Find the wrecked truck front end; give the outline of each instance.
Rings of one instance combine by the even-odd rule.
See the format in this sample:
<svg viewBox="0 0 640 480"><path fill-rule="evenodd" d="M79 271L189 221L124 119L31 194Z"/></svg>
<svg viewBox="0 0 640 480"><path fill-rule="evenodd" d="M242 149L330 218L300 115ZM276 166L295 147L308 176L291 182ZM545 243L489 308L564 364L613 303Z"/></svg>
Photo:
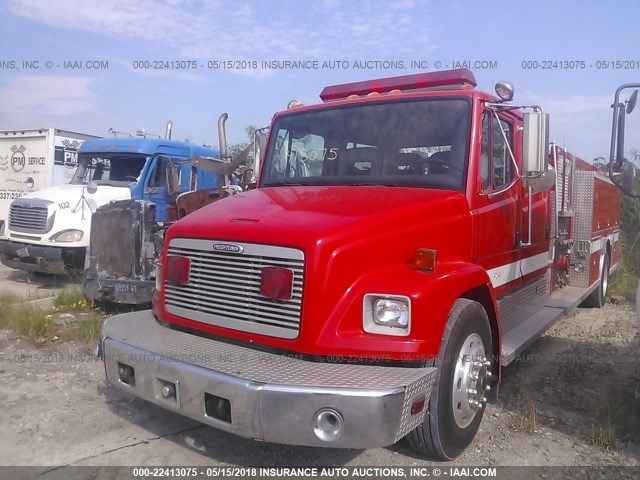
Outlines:
<svg viewBox="0 0 640 480"><path fill-rule="evenodd" d="M110 203L97 209L92 217L91 230L93 232L85 265L84 278L84 291L89 300L97 302L128 304L143 304L150 303L155 281L155 270L154 261L162 252L165 226L156 220L155 203L138 200L123 200Z"/></svg>

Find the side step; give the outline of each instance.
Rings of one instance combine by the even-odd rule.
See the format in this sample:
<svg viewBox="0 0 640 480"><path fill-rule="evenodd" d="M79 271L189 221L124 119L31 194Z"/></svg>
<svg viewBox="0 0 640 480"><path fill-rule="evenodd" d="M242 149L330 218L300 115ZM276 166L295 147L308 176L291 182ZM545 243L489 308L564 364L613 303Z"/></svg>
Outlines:
<svg viewBox="0 0 640 480"><path fill-rule="evenodd" d="M534 314L518 324L503 334L501 362L504 367L512 362L521 353L548 330L554 323L564 316L572 314L580 304L591 292L598 283L590 288L566 287L554 293L544 302L544 306ZM503 318L502 323L507 323Z"/></svg>
<svg viewBox="0 0 640 480"><path fill-rule="evenodd" d="M565 315L564 310L565 309L545 306L535 314L508 332L503 335L501 362L504 367L512 362L519 354L527 348L556 322Z"/></svg>
<svg viewBox="0 0 640 480"><path fill-rule="evenodd" d="M577 308L588 296L593 290L599 286L599 281L598 281L589 288L571 287L565 287L555 292L549 298L545 303L546 306L564 309L565 315L569 315L575 312Z"/></svg>

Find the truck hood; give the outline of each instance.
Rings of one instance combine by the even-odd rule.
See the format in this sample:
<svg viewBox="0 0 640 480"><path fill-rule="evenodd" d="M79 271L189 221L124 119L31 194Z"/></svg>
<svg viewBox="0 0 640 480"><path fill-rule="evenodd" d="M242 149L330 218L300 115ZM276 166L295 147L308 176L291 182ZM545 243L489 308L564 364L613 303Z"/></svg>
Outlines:
<svg viewBox="0 0 640 480"><path fill-rule="evenodd" d="M438 219L446 219L469 211L468 203L461 193L451 191L401 187L371 186L293 186L289 187L265 188L239 194L216 202L189 215L171 227L169 238L184 236L271 244L299 248L305 250L336 242L339 246L348 238L368 236L378 237L395 231L399 237L402 231L428 218L432 225L439 224Z"/></svg>
<svg viewBox="0 0 640 480"><path fill-rule="evenodd" d="M46 188L26 195L21 199L38 199L47 200L55 203L59 207L66 202L70 203L66 208L74 208L81 199L83 192L84 185L67 184ZM91 194L85 191L84 196L94 212L97 207L107 204L111 201L127 199L131 199L131 190L127 187L117 187L105 185L100 185L95 193Z"/></svg>
<svg viewBox="0 0 640 480"><path fill-rule="evenodd" d="M470 261L472 254L472 217L466 197L459 192L406 187L372 186L288 186L259 189L223 199L199 210L174 223L167 231L165 249L175 237L215 240L244 244L267 244L298 249L304 252L304 263L301 328L296 339L278 338L204 323L192 317L181 318L160 307L159 315L171 322L184 326L257 344L311 354L329 354L339 351L357 352L368 351L389 352L390 348L387 336L365 334L362 330L364 295L368 293L400 295L418 299L424 296L422 288L435 277L414 268L418 248L436 250L440 276L451 264ZM432 301L415 302L424 310L415 310L415 316L424 320L420 325L425 329L430 315L427 306L435 306ZM397 351L415 351L418 344L412 340L401 342L397 338L393 343ZM433 351L437 351L440 341L425 334Z"/></svg>

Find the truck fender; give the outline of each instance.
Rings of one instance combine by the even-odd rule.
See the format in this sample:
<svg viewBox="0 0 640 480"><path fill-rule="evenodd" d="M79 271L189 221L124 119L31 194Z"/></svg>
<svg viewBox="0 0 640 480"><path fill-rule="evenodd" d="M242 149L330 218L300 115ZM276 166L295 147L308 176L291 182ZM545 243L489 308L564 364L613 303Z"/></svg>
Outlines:
<svg viewBox="0 0 640 480"><path fill-rule="evenodd" d="M478 302L485 310L489 319L492 337L494 363L496 363L495 371L499 370L500 340L500 326L497 303L489 276L484 268L472 263L458 261L438 264L434 277L427 283L423 284L422 293L422 299L434 295L446 306L443 316L438 317L437 329L438 333L437 338L442 339L444 335L448 320L457 300L463 298ZM436 331L436 325L432 326Z"/></svg>
<svg viewBox="0 0 640 480"><path fill-rule="evenodd" d="M399 343L404 338L407 351L417 348L420 352L435 356L439 353L447 321L457 299L466 298L480 303L486 311L490 321L494 346L494 358L499 358L500 335L496 301L487 272L480 266L466 262L455 261L438 263L436 270L430 273L418 270L413 266L407 265L368 272L358 278L336 303L322 329L319 340L327 341L339 335L341 343L357 329L361 330L364 295L373 293L405 296L411 299L412 324L409 337L397 337L392 340L382 335L381 341L396 343L396 350L400 347ZM413 347L409 348L408 342L413 342ZM375 338L371 342L378 343Z"/></svg>

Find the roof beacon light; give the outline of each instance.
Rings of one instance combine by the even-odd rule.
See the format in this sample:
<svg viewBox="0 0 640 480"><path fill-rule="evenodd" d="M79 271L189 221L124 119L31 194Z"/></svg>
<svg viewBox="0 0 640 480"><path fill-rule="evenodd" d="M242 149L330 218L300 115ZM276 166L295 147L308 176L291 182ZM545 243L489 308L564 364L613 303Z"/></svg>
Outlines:
<svg viewBox="0 0 640 480"><path fill-rule="evenodd" d="M467 69L456 69L436 72L415 74L395 77L384 78L325 87L319 97L325 102L345 99L352 95L366 96L374 92L381 94L386 93L392 93L438 90L469 89L475 88L477 83L473 73Z"/></svg>
<svg viewBox="0 0 640 480"><path fill-rule="evenodd" d="M496 83L495 88L496 93L502 101L512 101L514 94L514 88L512 84L504 81L499 81L501 82Z"/></svg>
<svg viewBox="0 0 640 480"><path fill-rule="evenodd" d="M303 106L305 105L298 99L294 99L290 101L287 106L287 109L291 109Z"/></svg>

